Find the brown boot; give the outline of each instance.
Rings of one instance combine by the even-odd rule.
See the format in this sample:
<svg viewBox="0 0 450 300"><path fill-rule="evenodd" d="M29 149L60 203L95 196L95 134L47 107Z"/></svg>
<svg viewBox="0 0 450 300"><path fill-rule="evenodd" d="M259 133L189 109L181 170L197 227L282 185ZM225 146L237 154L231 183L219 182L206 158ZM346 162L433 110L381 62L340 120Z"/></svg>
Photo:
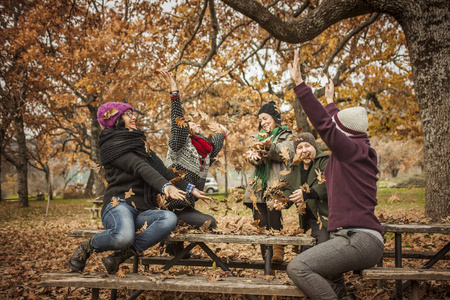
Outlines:
<svg viewBox="0 0 450 300"><path fill-rule="evenodd" d="M273 252L272 263L276 264L280 264L283 263L284 259L284 245L273 245Z"/></svg>

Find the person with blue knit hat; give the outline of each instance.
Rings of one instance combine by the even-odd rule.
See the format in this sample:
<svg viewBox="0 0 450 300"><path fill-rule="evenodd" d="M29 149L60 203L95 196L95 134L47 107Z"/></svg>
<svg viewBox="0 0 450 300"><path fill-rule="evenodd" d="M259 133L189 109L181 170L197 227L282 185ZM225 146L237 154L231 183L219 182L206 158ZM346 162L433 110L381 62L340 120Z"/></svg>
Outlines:
<svg viewBox="0 0 450 300"><path fill-rule="evenodd" d="M383 254L384 246L382 234L383 228L374 212L377 201L377 184L379 171L377 167L377 154L371 146L370 141L366 132L368 128L368 119L366 110L362 107L354 107L341 110L334 104L334 86L331 79L324 89L328 105L324 108L313 93L311 88L304 83L300 69L299 50L294 54L294 62L289 65L289 72L296 85L294 89L297 99L314 127L322 139L332 152L325 169L329 213L327 229L330 233L330 239L311 248L300 254L290 262L287 268L288 275L292 280L310 299L325 300L354 299L354 295L347 295L341 298L334 289L330 278L339 274L354 270L360 270L372 267L379 262Z"/></svg>
<svg viewBox="0 0 450 300"><path fill-rule="evenodd" d="M253 178L253 183L248 186L244 203L248 207L252 209L254 220L259 220L259 226L268 229L282 230L282 216L281 212L273 208L274 199L269 195L264 192L278 179L282 179L283 177L280 172L289 169L289 160L293 157L294 153L293 143L289 140L293 133L285 126L281 125L281 113L273 100L261 106L258 112L259 126L259 132L256 138L257 143L246 153L247 160L255 167ZM282 263L284 259L284 245L274 245L272 263ZM263 244L261 248L263 257L265 257L266 248Z"/></svg>
<svg viewBox="0 0 450 300"><path fill-rule="evenodd" d="M97 111L97 120L103 128L99 136L100 163L104 168L107 185L103 198L103 206L101 214L102 223L105 230L79 245L68 262L69 269L76 272L82 272L90 255L95 252L114 251L111 255L101 258L108 273L113 274L119 270L119 266L127 259L134 255L139 254L168 237L177 224L177 217L173 212L161 209L163 205L157 200L166 197L183 201L190 194L206 200L211 200L191 184L183 180L172 180L178 177L176 173L166 167L162 161L150 147L144 132L136 127L136 114L129 104L118 102L107 102L99 107Z"/></svg>

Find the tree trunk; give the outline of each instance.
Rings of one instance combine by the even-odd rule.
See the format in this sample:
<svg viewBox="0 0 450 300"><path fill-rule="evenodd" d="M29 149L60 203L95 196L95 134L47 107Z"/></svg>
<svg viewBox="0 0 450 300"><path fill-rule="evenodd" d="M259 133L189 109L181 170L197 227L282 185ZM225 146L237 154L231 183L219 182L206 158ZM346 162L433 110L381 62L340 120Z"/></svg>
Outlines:
<svg viewBox="0 0 450 300"><path fill-rule="evenodd" d="M227 160L227 142L225 139L224 144L224 152L225 170L225 197L228 197L228 178L227 174L228 172L227 165L228 167Z"/></svg>
<svg viewBox="0 0 450 300"><path fill-rule="evenodd" d="M89 173L88 179L85 188L84 193L84 197L88 198L94 196L93 188L94 186L94 181L95 171L91 169Z"/></svg>
<svg viewBox="0 0 450 300"><path fill-rule="evenodd" d="M317 136L317 132L313 133L313 131L307 119L307 117L305 113L301 107L299 101L295 100L296 101L292 101L293 107L294 109L297 126L300 129L304 129L301 131L305 132L309 132L312 133L316 138Z"/></svg>
<svg viewBox="0 0 450 300"><path fill-rule="evenodd" d="M91 134L90 138L91 154L90 159L98 164L100 161L99 147L98 142L100 131L100 125L97 120L97 107L88 106L91 116ZM96 198L104 194L105 187L98 174L94 172L94 190Z"/></svg>
<svg viewBox="0 0 450 300"><path fill-rule="evenodd" d="M49 200L53 200L53 191L52 182L51 169L52 168L48 167L48 171L46 172L47 188L48 198Z"/></svg>
<svg viewBox="0 0 450 300"><path fill-rule="evenodd" d="M24 130L24 125L23 118L21 113L17 113L15 117L16 133L17 142L18 150L18 161L14 162L17 170L18 176L19 185L18 183L18 202L21 207L29 207L28 198L28 187L27 183L28 177L28 170L27 149L26 138Z"/></svg>
<svg viewBox="0 0 450 300"><path fill-rule="evenodd" d="M425 207L426 215L434 221L440 221L449 215L448 194L450 187L450 181L448 177L450 173L450 82L449 78L450 70L450 17L450 9L447 1L421 1L418 5L417 1L412 1L408 8L404 10L402 14L398 19L404 30L410 54L414 84L423 124L426 188L426 202Z"/></svg>

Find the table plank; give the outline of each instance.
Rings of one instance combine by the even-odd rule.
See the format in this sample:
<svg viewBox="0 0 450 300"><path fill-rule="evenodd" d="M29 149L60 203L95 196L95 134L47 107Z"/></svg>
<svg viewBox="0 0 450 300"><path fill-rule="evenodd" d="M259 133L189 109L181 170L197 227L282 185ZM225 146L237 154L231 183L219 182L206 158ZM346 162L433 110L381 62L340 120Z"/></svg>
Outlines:
<svg viewBox="0 0 450 300"><path fill-rule="evenodd" d="M264 235L238 235L206 234L194 234L189 233L185 234L178 234L175 236L171 236L166 239L169 241L182 241L193 242L216 243L226 243L247 244L284 245L315 245L315 239L306 235L291 236L279 235L274 236ZM75 229L69 233L69 236L74 237L82 237L89 238L103 231L102 229Z"/></svg>
<svg viewBox="0 0 450 300"><path fill-rule="evenodd" d="M419 224L415 223L405 224L394 224L382 223L383 228L385 233L386 232L409 233L435 233L450 234L450 224Z"/></svg>
<svg viewBox="0 0 450 300"><path fill-rule="evenodd" d="M143 275L132 273L126 274L126 278L120 278L115 275L111 275L107 277L101 277L97 275L86 275L78 273L68 272L53 272L42 275L41 280L38 284L40 286L76 287L107 289L153 290L158 291L190 292L258 295L285 296L301 297L306 295L296 287L290 280L275 279L267 280L262 278L228 277L215 278L211 279L205 276L193 276L181 275L174 278L168 278L168 276L157 275L153 274L149 275Z"/></svg>

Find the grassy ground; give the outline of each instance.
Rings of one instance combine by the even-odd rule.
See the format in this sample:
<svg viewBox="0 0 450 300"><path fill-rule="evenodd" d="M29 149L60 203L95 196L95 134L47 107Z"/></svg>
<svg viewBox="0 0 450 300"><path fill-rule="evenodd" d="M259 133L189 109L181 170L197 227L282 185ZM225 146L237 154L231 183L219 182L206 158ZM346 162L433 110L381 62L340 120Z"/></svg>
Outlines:
<svg viewBox="0 0 450 300"><path fill-rule="evenodd" d="M2 202L0 206L0 269L2 276L0 280L0 299L89 299L89 291L82 288L41 288L36 285L42 273L58 270L68 270L66 262L82 239L68 238L68 232L76 228L102 228L101 221L97 219L90 219L90 213L83 208L93 205L86 199L79 200L54 200L50 203L48 216L44 226L47 203L43 201L30 201L30 208L19 208L17 203ZM376 212L381 221L396 223L427 222L424 213L424 188L411 188L409 189L381 189L378 196L379 202ZM221 231L236 230L241 233L253 229L251 211L241 203L227 202L223 195L215 195L216 203L210 206L202 202L198 202L197 209L215 215ZM374 281L363 281L359 276L348 273L346 277L348 289L353 292L361 299L388 299L394 288L394 282L386 282L384 289L378 289ZM435 235L407 235L403 240L406 249L435 251L448 241L448 236ZM233 259L260 259L259 247L255 245L219 245L212 246L218 256ZM240 296L175 293L149 293L142 294L138 299L244 299ZM436 282L421 283L422 299L445 299L450 293L448 283ZM286 235L294 232L299 224L295 209L291 209L283 212ZM170 270L174 274L187 273L217 275L222 271L211 268L198 268L176 267ZM89 260L86 268L86 272L99 272L103 268L100 258L108 254L96 253ZM236 270L239 276L262 276L262 270ZM146 251L145 255L159 255L163 252L162 248L156 246ZM385 244L387 249L393 249L393 235L385 234ZM407 267L416 267L423 263L422 261L405 260L403 264ZM286 247L286 260L290 260L296 255L291 247ZM204 257L204 253L195 247L192 252L193 257ZM161 273L160 266L152 266L148 272ZM450 268L449 262L441 262L435 267L442 268ZM109 299L109 294L101 291L99 299ZM393 266L393 259L387 259L384 266ZM286 278L285 272L277 272L275 277ZM142 267L138 272L145 273ZM404 300L409 296L407 291Z"/></svg>

